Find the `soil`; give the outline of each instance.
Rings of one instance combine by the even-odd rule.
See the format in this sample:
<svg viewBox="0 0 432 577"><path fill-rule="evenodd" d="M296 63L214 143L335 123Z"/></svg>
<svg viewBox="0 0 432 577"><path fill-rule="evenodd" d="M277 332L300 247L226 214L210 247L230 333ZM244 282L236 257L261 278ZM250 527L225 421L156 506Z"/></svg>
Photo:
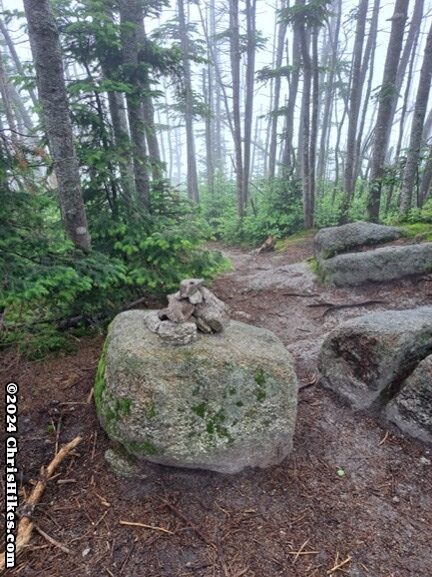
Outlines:
<svg viewBox="0 0 432 577"><path fill-rule="evenodd" d="M432 449L408 438L369 415L354 411L316 384L316 356L324 336L343 319L357 316L369 311L432 304L432 278L406 280L390 285L374 285L352 289L330 289L317 285L305 260L313 254L310 238L287 245L284 252L256 254L238 249L225 249L236 269L214 282L213 291L230 305L234 318L271 329L283 340L295 359L301 385L295 447L291 456L278 466L265 470L249 470L234 476L145 465L140 479L116 478L103 457L109 443L96 418L93 402L89 397L103 337L79 340L76 353L34 362L22 360L11 351L1 356L1 382L16 381L19 385L21 497L23 501L39 477L40 467L49 463L58 447L80 433L84 440L61 465L55 478L50 481L33 517L37 526L72 552L68 554L34 531L30 545L7 576L34 577L275 577L324 577L328 575L358 577L432 577ZM143 523L153 528L122 525L119 521ZM333 306L358 304L350 309ZM360 304L368 301L382 301L375 304Z"/></svg>

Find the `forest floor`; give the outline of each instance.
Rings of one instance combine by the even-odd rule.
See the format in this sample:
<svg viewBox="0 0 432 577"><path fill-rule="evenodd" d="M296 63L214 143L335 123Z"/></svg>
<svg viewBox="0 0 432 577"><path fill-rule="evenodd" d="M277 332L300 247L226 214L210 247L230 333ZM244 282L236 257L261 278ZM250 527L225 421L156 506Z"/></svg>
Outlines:
<svg viewBox="0 0 432 577"><path fill-rule="evenodd" d="M258 255L239 249L224 249L236 268L213 283L213 291L230 305L234 318L274 330L295 357L301 386L294 453L280 465L266 470L250 470L234 476L145 465L141 479L129 480L115 477L103 457L109 443L98 423L90 393L103 338L81 339L74 354L32 362L19 359L11 350L0 358L1 382L16 381L20 387L20 452L19 463L22 473L22 496L29 493L42 465L50 462L57 447L80 433L84 439L49 484L33 518L45 533L72 551L69 555L34 531L31 544L8 575L24 577L270 577L281 575L287 577L432 577L432 450L403 436L376 419L346 407L329 392L314 384L317 353L325 334L343 320L374 310L432 304L432 278L352 289L327 289L316 284L305 260L313 253L310 238L287 243L283 252ZM377 301L385 302L340 309L334 306ZM137 522L154 527L146 528L120 525L120 521Z"/></svg>

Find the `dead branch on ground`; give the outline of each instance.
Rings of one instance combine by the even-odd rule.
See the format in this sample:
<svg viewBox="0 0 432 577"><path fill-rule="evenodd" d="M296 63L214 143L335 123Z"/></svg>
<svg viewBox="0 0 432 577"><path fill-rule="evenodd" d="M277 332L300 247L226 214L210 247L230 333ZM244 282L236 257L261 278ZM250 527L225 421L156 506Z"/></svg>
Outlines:
<svg viewBox="0 0 432 577"><path fill-rule="evenodd" d="M62 447L55 456L46 468L42 467L41 472L41 477L33 489L28 499L23 508L23 513L19 522L16 539L16 557L22 552L29 543L33 529L36 527L32 519L32 514L36 505L40 501L48 482L58 467L69 453L81 442L82 437L78 436ZM0 555L0 571L5 568L5 553ZM56 542L57 546L61 545Z"/></svg>

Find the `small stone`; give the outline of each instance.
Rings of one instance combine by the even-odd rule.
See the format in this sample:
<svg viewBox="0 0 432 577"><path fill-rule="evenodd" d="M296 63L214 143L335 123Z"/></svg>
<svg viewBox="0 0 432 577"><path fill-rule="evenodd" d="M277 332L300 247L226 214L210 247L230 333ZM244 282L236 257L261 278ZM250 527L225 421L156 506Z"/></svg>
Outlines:
<svg viewBox="0 0 432 577"><path fill-rule="evenodd" d="M90 547L86 547L82 552L82 556L84 557L88 556L91 551L91 548Z"/></svg>
<svg viewBox="0 0 432 577"><path fill-rule="evenodd" d="M426 466L430 466L432 463L432 461L431 460L427 458L422 456L419 460L420 464Z"/></svg>
<svg viewBox="0 0 432 577"><path fill-rule="evenodd" d="M401 502L400 501L399 497L395 496L392 498L392 502L397 504L397 503Z"/></svg>
<svg viewBox="0 0 432 577"><path fill-rule="evenodd" d="M158 311L150 311L145 318L144 322L149 330L154 333L158 333L160 326L163 321L159 318Z"/></svg>
<svg viewBox="0 0 432 577"><path fill-rule="evenodd" d="M238 320L250 321L252 320L252 316L249 314L243 311L237 311L236 310L235 315Z"/></svg>
<svg viewBox="0 0 432 577"><path fill-rule="evenodd" d="M160 338L171 345L179 346L188 344L197 339L197 328L195 324L191 322L177 323L170 321L164 321L160 324L158 333Z"/></svg>

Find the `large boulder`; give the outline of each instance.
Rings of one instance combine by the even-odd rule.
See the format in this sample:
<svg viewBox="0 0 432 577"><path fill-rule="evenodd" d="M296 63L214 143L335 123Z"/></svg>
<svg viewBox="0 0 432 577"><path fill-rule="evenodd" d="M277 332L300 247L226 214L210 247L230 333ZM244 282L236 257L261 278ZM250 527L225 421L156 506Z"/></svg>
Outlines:
<svg viewBox="0 0 432 577"><path fill-rule="evenodd" d="M344 225L335 227L324 228L318 231L314 238L314 246L315 256L320 259L326 259L341 253L348 252L353 249L357 249L367 245L377 245L400 238L404 233L403 229L399 228L360 221Z"/></svg>
<svg viewBox="0 0 432 577"><path fill-rule="evenodd" d="M420 361L432 352L432 307L426 306L411 310L377 312L346 321L328 335L321 348L318 364L321 375L322 384L333 390L358 408L368 407L380 398L383 399L399 389L401 383Z"/></svg>
<svg viewBox="0 0 432 577"><path fill-rule="evenodd" d="M405 277L432 273L432 242L419 244L383 247L368 251L343 254L324 260L318 261L319 274L322 278L338 287L362 285L367 282L385 282Z"/></svg>
<svg viewBox="0 0 432 577"><path fill-rule="evenodd" d="M290 453L296 417L297 395L297 381L291 357L279 339L270 331L234 321L222 333L209 335L199 334L196 340L183 346L174 346L164 341L147 327L145 320L151 312L135 310L122 313L115 318L110 327L95 384L95 401L100 422L110 438L119 443L132 455L160 464L192 468L201 468L227 473L235 473L246 467L264 467L278 463Z"/></svg>
<svg viewBox="0 0 432 577"><path fill-rule="evenodd" d="M414 371L406 380L403 384L401 390L387 406L386 411L386 415L389 420L393 422L402 430L412 436L428 443L432 443L432 354L420 363Z"/></svg>

